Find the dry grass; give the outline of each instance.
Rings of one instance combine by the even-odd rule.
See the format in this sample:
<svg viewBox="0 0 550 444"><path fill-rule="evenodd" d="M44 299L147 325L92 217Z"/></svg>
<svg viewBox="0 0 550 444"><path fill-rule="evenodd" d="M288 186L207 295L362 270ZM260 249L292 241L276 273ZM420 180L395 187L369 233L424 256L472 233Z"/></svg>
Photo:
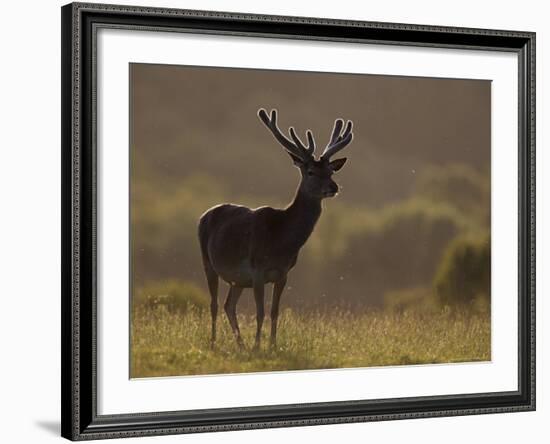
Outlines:
<svg viewBox="0 0 550 444"><path fill-rule="evenodd" d="M173 313L162 307L151 309L140 307L134 309L131 340L131 377L142 377L317 369L477 361L490 361L490 319L488 314L448 311L426 314L410 312L402 313L380 312L357 315L347 312L301 315L286 309L279 317L278 349L270 350L268 344L269 320L265 322L262 348L258 351L250 350L255 332L255 317L240 316L239 321L243 337L250 348L242 351L237 347L225 315L218 317L218 339L214 349L210 349L210 315L204 311L192 310L185 313Z"/></svg>

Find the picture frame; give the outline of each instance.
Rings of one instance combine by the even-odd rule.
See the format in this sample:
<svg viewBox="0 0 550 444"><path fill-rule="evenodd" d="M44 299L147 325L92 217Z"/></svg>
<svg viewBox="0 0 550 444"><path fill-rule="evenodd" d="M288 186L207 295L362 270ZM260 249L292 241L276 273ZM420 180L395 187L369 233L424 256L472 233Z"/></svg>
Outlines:
<svg viewBox="0 0 550 444"><path fill-rule="evenodd" d="M526 411L535 410L535 33L527 32L309 18L78 3L71 3L61 8L62 88L62 191L62 299L61 303L62 377L62 436L71 440L99 439L279 427ZM512 54L517 61L518 136L517 141L517 196L508 196L517 200L517 372L517 389L513 390L415 396L396 396L380 399L350 399L335 401L156 411L133 413L101 414L98 410L100 387L98 380L98 324L103 322L97 305L98 279L98 256L102 246L97 242L98 220L102 216L98 203L98 184L102 179L98 157L98 35L99 29L116 29L131 32L190 34L337 43L437 49L441 52L455 50Z"/></svg>

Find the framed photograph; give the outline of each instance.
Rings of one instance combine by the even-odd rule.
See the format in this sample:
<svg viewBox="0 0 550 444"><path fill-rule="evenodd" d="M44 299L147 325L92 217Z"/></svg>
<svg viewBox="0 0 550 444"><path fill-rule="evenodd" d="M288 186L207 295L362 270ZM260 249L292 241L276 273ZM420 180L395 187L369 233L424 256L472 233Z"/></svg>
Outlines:
<svg viewBox="0 0 550 444"><path fill-rule="evenodd" d="M62 436L77 440L535 410L535 34L525 32L74 3L62 7Z"/></svg>

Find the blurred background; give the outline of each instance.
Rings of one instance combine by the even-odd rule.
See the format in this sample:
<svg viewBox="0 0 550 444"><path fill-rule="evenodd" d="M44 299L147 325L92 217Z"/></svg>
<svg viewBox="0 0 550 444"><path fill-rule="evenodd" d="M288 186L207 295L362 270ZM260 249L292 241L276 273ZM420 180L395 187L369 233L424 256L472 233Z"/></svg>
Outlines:
<svg viewBox="0 0 550 444"><path fill-rule="evenodd" d="M313 131L319 152L327 143L335 118L353 119L355 140L342 154L350 160L334 178L342 190L337 198L324 200L324 209L316 229L301 252L296 266L291 272L281 305L299 311L339 308L356 311L376 309L400 310L459 305L486 311L490 308L490 159L491 81L177 66L134 64L130 66L131 83L131 244L133 303L146 302L151 295L165 294L170 303L203 304L209 299L197 239L197 221L201 214L214 205L229 202L255 207L264 206L283 207L290 202L299 181L299 172L256 115L258 108L279 109L279 126L284 132L293 124L302 138L308 128ZM244 292L238 311L250 312L254 306L251 291ZM225 298L226 288L220 285L220 293Z"/></svg>

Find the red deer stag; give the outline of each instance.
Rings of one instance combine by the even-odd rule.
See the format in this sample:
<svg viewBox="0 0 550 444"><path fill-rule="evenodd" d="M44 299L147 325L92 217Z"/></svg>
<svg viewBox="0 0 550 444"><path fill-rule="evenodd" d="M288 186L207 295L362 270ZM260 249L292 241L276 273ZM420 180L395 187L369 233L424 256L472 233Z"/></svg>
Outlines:
<svg viewBox="0 0 550 444"><path fill-rule="evenodd" d="M230 287L224 307L238 345L244 347L236 316L236 305L244 288L253 288L257 314L257 328L254 348L259 349L264 313L264 286L268 283L274 283L271 313L271 333L270 342L272 347L276 345L277 322L280 298L287 281L287 274L295 265L300 250L311 234L322 211L321 199L336 196L339 186L332 180L332 175L344 166L346 157L330 161L331 157L349 144L352 139L352 122L348 121L344 129L344 120L337 119L329 142L318 160L314 158L315 142L311 131L307 131L308 146L304 145L291 126L289 131L290 139L283 135L277 125L277 111L272 109L270 117L264 109L260 109L257 115L290 156L302 175L292 202L285 209L276 209L266 206L254 209L232 204L222 204L209 209L199 219L198 233L204 267L211 298L211 346L216 342L216 322L218 307L218 277L222 278Z"/></svg>

